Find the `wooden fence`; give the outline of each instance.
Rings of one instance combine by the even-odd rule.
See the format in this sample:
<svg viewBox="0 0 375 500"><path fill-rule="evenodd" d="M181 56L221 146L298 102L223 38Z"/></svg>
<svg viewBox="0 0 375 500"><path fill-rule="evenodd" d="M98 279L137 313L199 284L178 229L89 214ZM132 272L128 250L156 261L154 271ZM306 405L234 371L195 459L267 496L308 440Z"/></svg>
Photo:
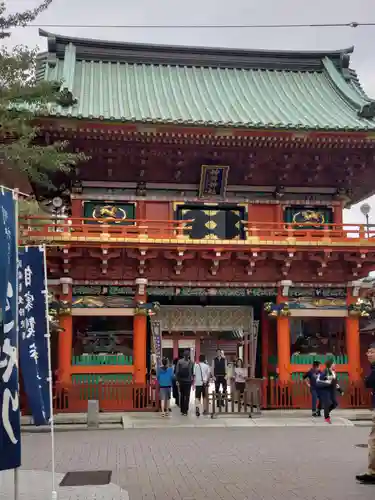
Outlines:
<svg viewBox="0 0 375 500"><path fill-rule="evenodd" d="M266 408L271 409L311 409L311 397L310 390L302 380L295 380L289 383L281 383L275 379L265 380L263 388L263 402L266 401ZM371 392L365 388L363 383L354 383L347 381L343 381L340 385L344 392L344 396L338 396L339 407L345 409L362 409L371 408Z"/></svg>
<svg viewBox="0 0 375 500"><path fill-rule="evenodd" d="M156 386L152 384L137 384L121 382L86 383L75 382L68 387L57 385L54 389L54 413L70 413L87 412L88 400L95 399L99 401L100 412L125 412L130 411L151 412L159 410L159 392ZM260 402L260 406L264 409L311 409L311 397L309 389L303 381L297 380L284 384L275 379L263 380L258 379L256 400ZM371 394L362 383L352 383L345 381L342 385L344 395L338 397L339 407L347 409L364 409L371 408ZM23 415L28 413L26 400L21 398ZM248 394L248 398L254 399L254 394ZM253 404L258 406L258 402Z"/></svg>
<svg viewBox="0 0 375 500"><path fill-rule="evenodd" d="M76 383L66 387L57 385L54 389L54 409L56 413L66 413L87 412L88 400L93 399L98 400L100 411L106 412L147 411L155 411L159 408L158 391L154 385L150 384L116 383L107 382L98 384Z"/></svg>

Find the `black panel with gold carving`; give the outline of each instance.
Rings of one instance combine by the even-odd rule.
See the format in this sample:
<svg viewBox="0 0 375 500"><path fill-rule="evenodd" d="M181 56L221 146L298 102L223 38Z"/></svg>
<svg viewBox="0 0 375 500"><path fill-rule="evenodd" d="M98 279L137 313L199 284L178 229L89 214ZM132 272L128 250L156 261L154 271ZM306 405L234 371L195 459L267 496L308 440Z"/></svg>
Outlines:
<svg viewBox="0 0 375 500"><path fill-rule="evenodd" d="M127 203L117 204L119 203L108 203L104 202L100 203L94 202L85 202L84 207L84 217L95 219L91 221L86 222L92 224L98 223L113 224L130 225L134 224L135 212L135 204Z"/></svg>
<svg viewBox="0 0 375 500"><path fill-rule="evenodd" d="M225 195L227 184L229 170L229 166L207 165L202 165L201 170L201 177L200 184L199 197L204 198L216 197L223 198Z"/></svg>
<svg viewBox="0 0 375 500"><path fill-rule="evenodd" d="M245 206L226 206L222 208L218 205L198 205L190 204L188 205L176 205L176 218L179 220L187 220L192 221L187 225L191 228L185 230L183 234L192 239L245 239L244 221L247 217Z"/></svg>
<svg viewBox="0 0 375 500"><path fill-rule="evenodd" d="M297 229L323 229L325 224L333 224L333 212L332 208L326 207L314 207L294 206L292 207L287 207L284 211L284 222L295 224Z"/></svg>

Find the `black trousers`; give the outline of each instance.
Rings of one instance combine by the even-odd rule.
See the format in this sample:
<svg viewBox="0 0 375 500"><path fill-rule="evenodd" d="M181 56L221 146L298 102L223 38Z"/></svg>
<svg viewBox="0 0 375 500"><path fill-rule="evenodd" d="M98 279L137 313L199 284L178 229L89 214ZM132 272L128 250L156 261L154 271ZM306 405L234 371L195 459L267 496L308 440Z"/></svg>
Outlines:
<svg viewBox="0 0 375 500"><path fill-rule="evenodd" d="M220 376L215 376L215 392L218 393L219 393L220 389L220 386L222 386L222 390L223 394L226 394L227 392L227 381L225 376L222 376L218 375Z"/></svg>
<svg viewBox="0 0 375 500"><path fill-rule="evenodd" d="M180 406L180 397L179 390L177 384L175 380L173 380L172 385L173 398L175 399L176 406Z"/></svg>
<svg viewBox="0 0 375 500"><path fill-rule="evenodd" d="M336 397L336 389L334 388L325 388L320 391L321 399L323 405L324 411L324 418L329 418L330 416L331 411L337 407L338 405Z"/></svg>
<svg viewBox="0 0 375 500"><path fill-rule="evenodd" d="M180 405L181 413L186 414L184 413L188 413L190 400L191 386L191 382L180 382L179 386L180 390Z"/></svg>

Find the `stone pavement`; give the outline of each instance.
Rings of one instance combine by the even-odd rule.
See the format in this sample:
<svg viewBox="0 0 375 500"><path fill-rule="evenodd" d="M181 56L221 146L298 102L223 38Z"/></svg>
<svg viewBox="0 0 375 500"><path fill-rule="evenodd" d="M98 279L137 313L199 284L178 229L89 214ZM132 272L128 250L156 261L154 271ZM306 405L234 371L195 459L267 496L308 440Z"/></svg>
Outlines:
<svg viewBox="0 0 375 500"><path fill-rule="evenodd" d="M357 484L354 479L355 474L364 469L366 464L367 450L355 446L367 442L368 429L353 427L328 426L316 427L250 428L201 428L141 429L83 432L66 432L56 434L56 466L60 481L64 472L80 470L109 470L113 472L111 485L92 488L59 488L60 500L124 500L128 491L130 500L292 500L375 500L375 487ZM45 500L50 499L50 458L50 436L46 434L27 434L23 435L23 468L20 472L22 495L19 500ZM9 480L3 478L0 488L0 500L12 499Z"/></svg>
<svg viewBox="0 0 375 500"><path fill-rule="evenodd" d="M57 473L55 477L59 500L85 500L89 499L102 500L129 500L129 496L127 492L121 489L118 485L111 483L105 486L66 487L62 488L57 488L65 474L61 473ZM52 482L52 472L35 470L21 470L19 473L19 484L20 500L51 500ZM9 500L13 499L14 491L14 475L13 471L8 471L4 473L0 472L0 499Z"/></svg>
<svg viewBox="0 0 375 500"><path fill-rule="evenodd" d="M264 415L254 416L250 418L245 414L234 414L230 415L224 414L219 414L213 419L208 415L197 418L192 411L187 416L181 416L177 408L167 417L163 417L158 413L127 413L122 416L123 429L172 428L223 428L228 427L232 428L239 427L325 427L328 425L323 418L313 418L309 412L307 416L297 417L279 416L275 417ZM345 418L336 416L332 418L332 426L354 426L353 422Z"/></svg>

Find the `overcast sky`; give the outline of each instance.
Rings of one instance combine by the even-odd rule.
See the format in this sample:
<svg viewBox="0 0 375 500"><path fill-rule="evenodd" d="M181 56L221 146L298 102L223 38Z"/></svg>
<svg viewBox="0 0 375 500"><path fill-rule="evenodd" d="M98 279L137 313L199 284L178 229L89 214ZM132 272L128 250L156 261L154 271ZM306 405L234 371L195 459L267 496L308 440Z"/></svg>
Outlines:
<svg viewBox="0 0 375 500"><path fill-rule="evenodd" d="M298 23L302 24L325 23L375 22L375 0L229 0L189 0L185 2L177 0L53 0L51 7L37 19L37 24L151 25L149 24L176 25L273 24ZM310 50L319 49L339 49L355 45L355 51L352 57L352 66L357 70L362 84L369 95L375 98L375 26L374 27L340 28L262 29L181 29L119 28L49 27L45 29L56 33L82 37L122 41L249 48ZM46 40L39 38L37 27L14 30L10 43L15 44L38 45L43 51L46 47ZM5 0L10 11L21 11L39 4L39 0ZM358 205L345 213L346 221L356 223L363 221ZM368 200L373 210L371 222L375 223L375 196Z"/></svg>

